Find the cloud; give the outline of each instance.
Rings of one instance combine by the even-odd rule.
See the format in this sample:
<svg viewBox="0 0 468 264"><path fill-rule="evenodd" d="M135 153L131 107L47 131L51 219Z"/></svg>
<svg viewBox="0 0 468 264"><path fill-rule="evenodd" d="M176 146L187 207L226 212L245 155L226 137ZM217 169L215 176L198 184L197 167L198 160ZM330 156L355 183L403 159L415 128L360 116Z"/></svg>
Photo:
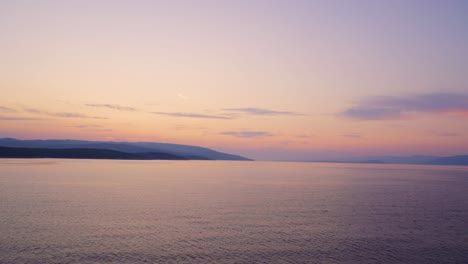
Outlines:
<svg viewBox="0 0 468 264"><path fill-rule="evenodd" d="M70 101L58 99L58 100L55 101L57 102L68 105L72 105L74 104L70 102Z"/></svg>
<svg viewBox="0 0 468 264"><path fill-rule="evenodd" d="M310 138L316 136L312 134L296 134L298 135L294 135L294 137L299 138Z"/></svg>
<svg viewBox="0 0 468 264"><path fill-rule="evenodd" d="M440 133L436 132L433 132L433 135L441 137L456 137L460 136L460 134L451 132L444 132Z"/></svg>
<svg viewBox="0 0 468 264"><path fill-rule="evenodd" d="M180 99L184 100L188 100L190 98L181 93L177 93L177 95Z"/></svg>
<svg viewBox="0 0 468 264"><path fill-rule="evenodd" d="M90 128L92 129L88 129L88 131L99 132L110 132L114 131L113 129L101 128Z"/></svg>
<svg viewBox="0 0 468 264"><path fill-rule="evenodd" d="M222 119L226 120L239 118L242 114L262 116L268 116L291 115L304 115L300 113L281 111L277 111L268 109L254 108L226 108L220 110L224 112L219 112L215 114L202 114L198 113L176 112L150 112L154 114L163 115L177 117L193 118L216 119Z"/></svg>
<svg viewBox="0 0 468 264"><path fill-rule="evenodd" d="M18 111L14 109L9 107L0 106L0 112L10 113L14 113Z"/></svg>
<svg viewBox="0 0 468 264"><path fill-rule="evenodd" d="M406 119L412 114L424 113L439 114L459 114L468 117L468 95L451 93L430 93L403 97L389 96L385 96L371 97L359 102L352 107L340 113L340 115L348 118L360 120L379 120L402 119Z"/></svg>
<svg viewBox="0 0 468 264"><path fill-rule="evenodd" d="M345 134L341 135L344 137L353 138L360 138L363 136L360 134L356 133L352 133L350 134Z"/></svg>
<svg viewBox="0 0 468 264"><path fill-rule="evenodd" d="M54 117L69 118L73 118L92 119L109 119L105 117L89 116L84 114L71 112L51 112L33 108L25 108L24 111L35 114L44 115Z"/></svg>
<svg viewBox="0 0 468 264"><path fill-rule="evenodd" d="M210 119L232 119L234 118L230 116L216 115L210 115L194 113L174 112L150 112L154 114L163 115L177 117L193 118Z"/></svg>
<svg viewBox="0 0 468 264"><path fill-rule="evenodd" d="M237 137L248 138L252 138L265 137L274 136L268 132L260 131L226 131L226 132L219 133L223 135L228 135Z"/></svg>
<svg viewBox="0 0 468 264"><path fill-rule="evenodd" d="M73 127L80 128L100 128L103 126L99 125L92 124L88 125L77 125Z"/></svg>
<svg viewBox="0 0 468 264"><path fill-rule="evenodd" d="M172 129L181 130L207 130L207 128L202 126L192 126L181 124L177 124L173 126L172 125Z"/></svg>
<svg viewBox="0 0 468 264"><path fill-rule="evenodd" d="M83 118L100 119L106 119L101 117L88 116L83 114L70 112L59 112L57 113L49 113L49 115L58 117L69 118Z"/></svg>
<svg viewBox="0 0 468 264"><path fill-rule="evenodd" d="M93 107L106 108L121 111L129 111L133 112L139 110L137 109L132 107L116 105L114 104L85 104L86 106Z"/></svg>
<svg viewBox="0 0 468 264"><path fill-rule="evenodd" d="M44 111L39 110L34 108L24 108L24 111L27 112L37 114L44 114Z"/></svg>
<svg viewBox="0 0 468 264"><path fill-rule="evenodd" d="M397 119L403 119L403 114L401 110L397 109L391 109L372 107L367 107L357 106L359 107L354 107L347 110L342 113L345 117L354 119L369 120L376 120Z"/></svg>
<svg viewBox="0 0 468 264"><path fill-rule="evenodd" d="M114 130L112 129L104 128L103 126L94 124L89 124L87 125L76 125L71 127L73 127L81 129L85 131L103 132L111 132Z"/></svg>
<svg viewBox="0 0 468 264"><path fill-rule="evenodd" d="M41 120L45 120L41 118L24 117L5 116L0 116L0 120L7 121L28 121Z"/></svg>
<svg viewBox="0 0 468 264"><path fill-rule="evenodd" d="M284 111L278 111L269 109L257 108L249 107L247 108L229 108L221 109L224 111L233 112L251 115L269 116L294 115L302 115L304 114L294 112Z"/></svg>

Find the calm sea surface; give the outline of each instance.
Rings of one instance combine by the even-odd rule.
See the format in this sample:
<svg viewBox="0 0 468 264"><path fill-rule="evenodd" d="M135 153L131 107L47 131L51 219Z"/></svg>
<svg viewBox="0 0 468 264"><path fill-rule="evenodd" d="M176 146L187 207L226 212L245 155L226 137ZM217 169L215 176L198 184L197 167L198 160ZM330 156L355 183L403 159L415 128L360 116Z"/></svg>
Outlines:
<svg viewBox="0 0 468 264"><path fill-rule="evenodd" d="M468 263L468 167L297 163L275 162L170 161L34 160L10 159L0 161L0 263Z"/></svg>

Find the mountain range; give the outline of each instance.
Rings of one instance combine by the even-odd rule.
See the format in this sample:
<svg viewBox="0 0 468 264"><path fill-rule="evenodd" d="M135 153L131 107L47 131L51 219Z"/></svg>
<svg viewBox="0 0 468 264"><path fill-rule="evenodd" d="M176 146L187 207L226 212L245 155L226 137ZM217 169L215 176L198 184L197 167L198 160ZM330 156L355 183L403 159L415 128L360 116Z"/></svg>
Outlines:
<svg viewBox="0 0 468 264"><path fill-rule="evenodd" d="M444 156L417 155L416 155L411 156L377 156L352 158L340 160L319 160L307 161L310 162L327 162L350 163L358 163L381 164L406 164L429 165L457 165L468 166L468 155Z"/></svg>
<svg viewBox="0 0 468 264"><path fill-rule="evenodd" d="M196 146L166 143L144 142L89 141L81 140L59 140L55 139L43 140L22 140L11 138L0 138L0 158L78 158L101 159L122 159L145 160L161 159L172 160L251 160L251 159L237 155L220 152L207 148ZM412 156L380 156L358 157L340 160L307 160L307 162L327 162L350 163L391 164L409 164L432 165L463 165L468 166L468 155L446 156L414 155Z"/></svg>
<svg viewBox="0 0 468 264"><path fill-rule="evenodd" d="M123 159L168 159L191 160L251 160L241 156L215 151L211 149L195 146L165 143L141 142L122 142L100 141L68 140L21 140L10 138L0 138L0 145L0 157L22 157L26 158L35 157L66 158L100 158Z"/></svg>

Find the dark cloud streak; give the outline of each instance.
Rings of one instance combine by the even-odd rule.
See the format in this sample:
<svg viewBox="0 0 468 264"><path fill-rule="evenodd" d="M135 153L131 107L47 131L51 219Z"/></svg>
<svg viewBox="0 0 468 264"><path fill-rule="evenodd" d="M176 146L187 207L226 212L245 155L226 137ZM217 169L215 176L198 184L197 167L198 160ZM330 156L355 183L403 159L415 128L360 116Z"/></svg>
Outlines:
<svg viewBox="0 0 468 264"><path fill-rule="evenodd" d="M373 107L358 106L345 110L342 114L343 116L354 119L369 120L377 120L398 119L402 119L403 117L402 111L399 109L393 109Z"/></svg>
<svg viewBox="0 0 468 264"><path fill-rule="evenodd" d="M85 104L85 105L90 107L105 108L121 111L127 111L134 112L139 110L133 107L123 106L112 104Z"/></svg>
<svg viewBox="0 0 468 264"><path fill-rule="evenodd" d="M449 132L439 133L434 132L433 135L441 137L459 137L460 135L461 134Z"/></svg>
<svg viewBox="0 0 468 264"><path fill-rule="evenodd" d="M25 108L24 111L30 113L34 114L43 115L54 117L67 118L72 118L91 119L109 119L105 117L89 116L84 114L72 112L51 112L33 108Z"/></svg>
<svg viewBox="0 0 468 264"><path fill-rule="evenodd" d="M192 118L211 119L220 119L225 120L234 119L234 118L230 116L216 115L210 115L194 113L173 112L151 112L151 113L159 115L162 115L175 117Z"/></svg>
<svg viewBox="0 0 468 264"><path fill-rule="evenodd" d="M219 134L245 138L251 138L266 137L273 136L271 133L263 131L226 131Z"/></svg>
<svg viewBox="0 0 468 264"><path fill-rule="evenodd" d="M89 125L77 125L73 127L80 128L99 128L103 127L100 125L96 125L93 124Z"/></svg>
<svg viewBox="0 0 468 264"><path fill-rule="evenodd" d="M0 120L7 121L30 121L45 120L41 118L24 117L7 116L0 116Z"/></svg>
<svg viewBox="0 0 468 264"><path fill-rule="evenodd" d="M0 107L0 112L9 113L15 113L18 111L14 109L9 107L1 106Z"/></svg>
<svg viewBox="0 0 468 264"><path fill-rule="evenodd" d="M361 138L362 136L362 135L357 133L353 133L351 134L344 134L341 136L345 137L352 138L358 139L356 138Z"/></svg>
<svg viewBox="0 0 468 264"><path fill-rule="evenodd" d="M287 116L287 115L291 116L305 115L303 114L294 112L286 111L278 111L269 109L257 108L249 107L247 108L225 108L221 110L224 110L222 111L239 113L251 115L266 116Z"/></svg>

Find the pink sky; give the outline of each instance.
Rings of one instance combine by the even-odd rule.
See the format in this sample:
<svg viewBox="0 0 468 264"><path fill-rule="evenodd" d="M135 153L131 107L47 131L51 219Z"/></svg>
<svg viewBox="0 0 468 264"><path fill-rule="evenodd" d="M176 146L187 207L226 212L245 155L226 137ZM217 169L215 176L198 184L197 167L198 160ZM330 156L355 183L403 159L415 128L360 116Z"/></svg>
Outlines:
<svg viewBox="0 0 468 264"><path fill-rule="evenodd" d="M466 30L468 5L461 1L14 1L0 2L0 73L0 137L12 137L24 139L44 139L53 138L168 142L203 146L260 159L320 159L372 155L397 155L420 154L451 155L468 153L468 34Z"/></svg>

